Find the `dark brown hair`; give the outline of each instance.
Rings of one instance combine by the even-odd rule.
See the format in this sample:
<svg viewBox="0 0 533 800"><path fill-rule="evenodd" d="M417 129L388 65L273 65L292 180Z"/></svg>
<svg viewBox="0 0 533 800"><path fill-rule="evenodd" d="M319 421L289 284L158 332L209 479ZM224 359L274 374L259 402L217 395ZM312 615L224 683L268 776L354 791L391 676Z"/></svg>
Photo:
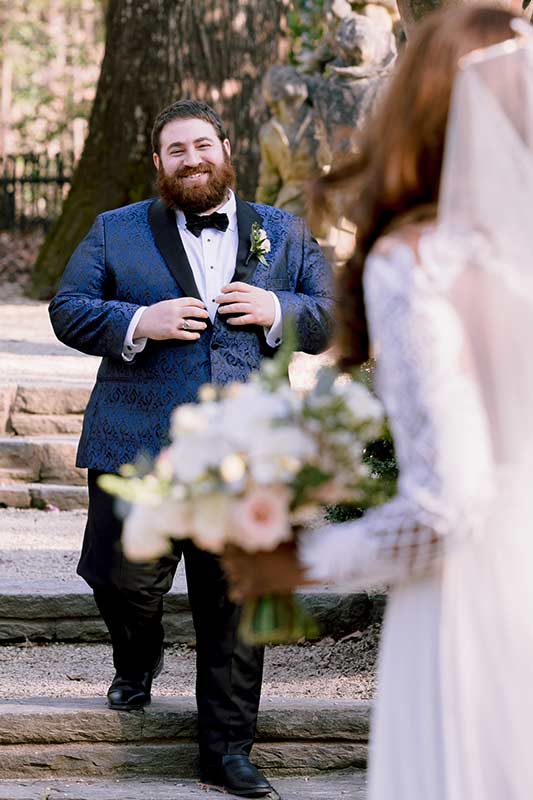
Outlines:
<svg viewBox="0 0 533 800"><path fill-rule="evenodd" d="M452 87L459 59L473 50L501 42L515 36L509 24L516 15L496 7L465 6L451 10L441 9L429 15L416 29L405 50L373 117L361 134L358 153L318 181L313 190L313 205L317 210L327 208L332 189L342 191L343 214L357 225L357 240L355 253L341 272L338 283L338 323L337 332L339 365L346 369L365 361L369 354L368 333L363 299L362 278L365 259L379 237L391 228L404 223L434 216L437 203L447 118Z"/></svg>
<svg viewBox="0 0 533 800"><path fill-rule="evenodd" d="M219 139L223 142L228 137L222 121L218 114L207 104L200 101L186 99L177 101L161 110L157 116L153 126L151 137L153 153L154 152L160 155L160 138L162 129L170 122L176 119L201 119L211 124L215 130Z"/></svg>

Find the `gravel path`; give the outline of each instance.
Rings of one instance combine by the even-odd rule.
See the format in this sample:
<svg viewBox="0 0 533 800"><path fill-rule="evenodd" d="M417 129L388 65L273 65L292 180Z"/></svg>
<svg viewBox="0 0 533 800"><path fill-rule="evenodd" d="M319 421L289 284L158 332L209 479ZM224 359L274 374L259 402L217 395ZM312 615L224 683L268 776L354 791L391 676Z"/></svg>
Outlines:
<svg viewBox="0 0 533 800"><path fill-rule="evenodd" d="M267 647L263 692L265 696L361 699L371 698L375 688L375 665L378 631L374 626L360 635L336 643L329 638L315 644ZM0 698L9 699L37 696L62 697L75 697L104 696L113 675L110 646L106 645L27 644L0 647ZM195 666L195 651L183 645L173 645L165 651L165 669L154 685L153 696L189 696L194 694Z"/></svg>
<svg viewBox="0 0 533 800"><path fill-rule="evenodd" d="M221 793L214 789L210 790L194 781L171 780L159 781L120 778L115 780L102 780L86 779L82 780L14 781L0 781L0 800L139 800L144 797L148 800L207 800L234 796ZM350 773L339 773L308 777L290 778L277 778L272 781L282 800L362 800L366 797L365 774L361 771Z"/></svg>
<svg viewBox="0 0 533 800"><path fill-rule="evenodd" d="M80 353L60 343L55 337L48 317L47 304L20 298L17 302L1 303L0 324L0 356L2 364L2 372L0 379L1 383L19 383L40 382L50 383L67 382L93 382L100 359Z"/></svg>
<svg viewBox="0 0 533 800"><path fill-rule="evenodd" d="M86 512L82 510L67 512L49 512L33 510L1 509L0 514L0 580L16 580L37 581L51 579L66 582L76 580L76 569L86 517Z"/></svg>
<svg viewBox="0 0 533 800"><path fill-rule="evenodd" d="M84 582L76 574L76 567L78 562L86 519L86 510L79 510L60 512L29 509L0 509L0 590L3 583L20 582L37 582L41 583L51 581L65 583L79 582L81 590L89 591ZM183 566L179 566L172 591L186 591L186 587Z"/></svg>

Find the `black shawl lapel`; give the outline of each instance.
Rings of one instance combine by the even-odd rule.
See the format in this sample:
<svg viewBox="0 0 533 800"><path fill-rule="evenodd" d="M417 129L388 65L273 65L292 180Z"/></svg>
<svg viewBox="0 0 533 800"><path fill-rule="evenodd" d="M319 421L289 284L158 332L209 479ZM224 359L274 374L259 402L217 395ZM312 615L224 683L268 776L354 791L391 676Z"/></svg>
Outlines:
<svg viewBox="0 0 533 800"><path fill-rule="evenodd" d="M256 222L262 227L262 217L247 203L236 196L237 214L239 241L236 263L236 269L231 282L239 281L250 282L259 262L255 255L248 258L250 251L251 240L250 236L253 223Z"/></svg>
<svg viewBox="0 0 533 800"><path fill-rule="evenodd" d="M150 206L148 213L150 226L157 246L174 278L186 296L201 299L177 226L175 212L169 208L159 199L154 201Z"/></svg>

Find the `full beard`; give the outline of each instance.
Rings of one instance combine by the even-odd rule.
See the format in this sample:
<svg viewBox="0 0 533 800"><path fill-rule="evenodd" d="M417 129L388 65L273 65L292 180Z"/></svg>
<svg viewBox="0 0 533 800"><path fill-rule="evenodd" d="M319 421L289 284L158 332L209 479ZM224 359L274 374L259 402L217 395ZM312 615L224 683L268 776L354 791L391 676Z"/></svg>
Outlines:
<svg viewBox="0 0 533 800"><path fill-rule="evenodd" d="M179 169L170 174L165 173L161 165L158 171L156 183L158 192L165 203L171 208L194 213L202 213L218 207L224 203L227 198L228 189L235 187L235 171L229 156L225 155L223 163L218 166L211 164L202 164L197 167L187 167ZM208 174L209 178L204 185L188 185L183 178L202 173Z"/></svg>

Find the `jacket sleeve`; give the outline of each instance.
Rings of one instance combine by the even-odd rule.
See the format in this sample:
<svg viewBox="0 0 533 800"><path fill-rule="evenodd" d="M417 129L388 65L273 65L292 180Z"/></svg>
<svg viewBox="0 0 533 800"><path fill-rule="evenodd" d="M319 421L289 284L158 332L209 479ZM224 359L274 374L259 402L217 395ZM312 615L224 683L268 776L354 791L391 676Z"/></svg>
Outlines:
<svg viewBox="0 0 533 800"><path fill-rule="evenodd" d="M297 269L296 283L294 291L275 291L281 306L283 321L292 320L296 327L297 349L310 354L320 353L328 347L333 329L334 300L333 295L333 280L331 268L318 244L303 221L298 220L298 228L294 235L296 240L292 244L290 252L290 264Z"/></svg>
<svg viewBox="0 0 533 800"><path fill-rule="evenodd" d="M100 214L86 236L78 246L70 259L60 283L58 291L49 306L49 312L52 325L58 339L67 345L88 354L106 357L121 358L124 343L129 324L134 314L140 306L113 299L114 283L106 268L105 220Z"/></svg>

